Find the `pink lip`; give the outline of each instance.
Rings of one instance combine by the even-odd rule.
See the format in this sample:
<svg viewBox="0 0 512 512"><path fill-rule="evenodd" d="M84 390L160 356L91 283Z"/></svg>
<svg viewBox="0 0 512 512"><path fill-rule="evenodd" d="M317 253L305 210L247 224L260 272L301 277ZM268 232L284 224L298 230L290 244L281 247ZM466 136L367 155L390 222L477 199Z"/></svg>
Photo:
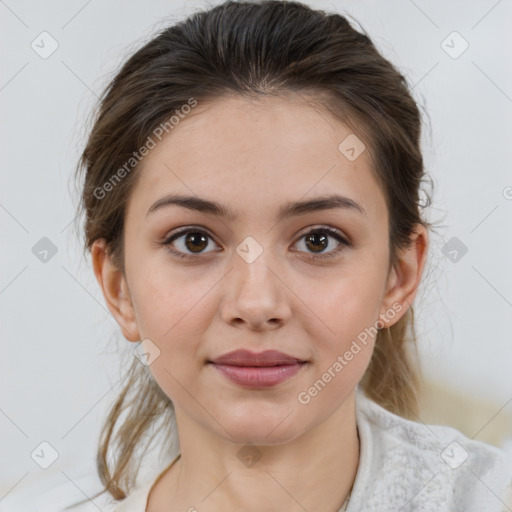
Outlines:
<svg viewBox="0 0 512 512"><path fill-rule="evenodd" d="M208 362L236 366L253 366L264 367L280 365L293 364L304 362L303 360L275 350L268 350L257 353L244 349L240 349L225 354Z"/></svg>
<svg viewBox="0 0 512 512"><path fill-rule="evenodd" d="M273 386L282 382L296 374L304 365L306 361L275 350L269 350L258 353L251 352L247 350L240 349L226 354L209 362L224 375L232 381L240 385L253 388Z"/></svg>

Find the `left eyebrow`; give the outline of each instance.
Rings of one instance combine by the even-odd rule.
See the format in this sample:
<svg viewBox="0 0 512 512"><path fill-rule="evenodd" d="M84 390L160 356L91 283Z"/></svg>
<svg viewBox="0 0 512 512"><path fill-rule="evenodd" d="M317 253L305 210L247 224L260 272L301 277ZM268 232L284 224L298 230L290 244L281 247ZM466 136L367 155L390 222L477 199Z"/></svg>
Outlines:
<svg viewBox="0 0 512 512"><path fill-rule="evenodd" d="M285 204L280 208L276 219L280 221L293 216L301 215L313 212L337 208L355 211L365 216L367 215L363 207L352 199L341 195L336 194L332 195L317 197L309 200L303 201L290 202ZM230 208L215 201L209 200L195 196L188 196L173 194L168 194L151 205L147 212L146 217L150 214L165 207L174 205L200 212L214 215L225 219L229 221L233 221L237 219L238 213Z"/></svg>

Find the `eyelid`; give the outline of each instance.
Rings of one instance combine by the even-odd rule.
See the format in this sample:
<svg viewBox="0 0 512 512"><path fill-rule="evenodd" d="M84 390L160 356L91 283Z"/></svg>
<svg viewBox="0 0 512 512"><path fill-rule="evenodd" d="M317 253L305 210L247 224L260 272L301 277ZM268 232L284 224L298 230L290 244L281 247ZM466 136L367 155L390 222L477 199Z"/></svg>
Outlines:
<svg viewBox="0 0 512 512"><path fill-rule="evenodd" d="M306 234L313 232L324 230L324 231L338 235L341 238L348 244L349 243L347 238L342 231L337 228L327 225L318 224L310 226L301 230L297 236L300 238Z"/></svg>

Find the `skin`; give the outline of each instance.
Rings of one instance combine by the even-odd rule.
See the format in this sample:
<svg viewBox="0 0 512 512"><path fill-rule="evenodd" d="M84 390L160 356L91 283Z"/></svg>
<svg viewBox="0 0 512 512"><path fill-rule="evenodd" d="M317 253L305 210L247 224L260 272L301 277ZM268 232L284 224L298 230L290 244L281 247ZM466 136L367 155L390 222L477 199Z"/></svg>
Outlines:
<svg viewBox="0 0 512 512"><path fill-rule="evenodd" d="M426 259L428 235L420 224L411 238L411 246L400 253L400 262L388 273L388 215L385 198L373 176L368 149L352 162L337 147L352 130L300 97L291 95L250 100L233 95L199 105L142 160L141 175L130 197L125 220L125 276L112 263L101 239L91 248L94 270L108 306L127 340L134 342L149 338L161 351L149 368L158 384L174 403L182 456L164 472L150 493L147 511L178 510L262 510L262 496L267 511L338 510L353 485L359 461L359 444L355 412L355 389L370 362L375 339L371 336L358 354L306 405L297 399L299 393L308 390L366 328L380 320L386 328L399 321L415 298ZM309 362L294 377L266 390L250 390L233 383L205 361L239 348L260 351L273 348ZM364 208L364 215L353 209L338 208L307 213L277 222L277 211L285 202L309 199L334 192L348 196ZM239 213L235 221L173 205L145 215L152 204L170 192L197 196L220 202ZM308 244L305 235L322 224L338 230L350 244L325 261L313 259L322 246ZM183 235L171 245L196 260L179 260L162 242L180 228L191 226L211 234L196 253ZM250 235L264 251L250 264L237 253L237 248ZM260 460L248 467L237 454L244 445ZM340 244L331 236L323 254L336 251ZM390 318L394 303L403 307Z"/></svg>

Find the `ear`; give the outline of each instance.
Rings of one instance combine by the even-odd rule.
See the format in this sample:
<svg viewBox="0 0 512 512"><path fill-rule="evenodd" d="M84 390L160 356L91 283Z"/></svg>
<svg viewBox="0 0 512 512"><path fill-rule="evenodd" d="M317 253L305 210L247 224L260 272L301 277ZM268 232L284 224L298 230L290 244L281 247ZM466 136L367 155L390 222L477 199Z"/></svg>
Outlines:
<svg viewBox="0 0 512 512"><path fill-rule="evenodd" d="M416 224L414 233L411 235L409 246L401 250L398 255L398 263L392 268L388 279L387 290L383 299L380 319L386 328L390 327L398 321L407 311L413 302L416 296L426 262L428 249L428 233L425 227L420 224ZM399 303L402 307L396 315L391 319L387 318L386 311L392 310L396 312L396 305L393 309L393 305Z"/></svg>
<svg viewBox="0 0 512 512"><path fill-rule="evenodd" d="M102 290L107 306L119 325L125 338L129 341L140 341L140 335L135 317L135 313L132 301L125 277L121 271L113 263L110 255L107 250L105 239L99 239L94 242L91 249L92 262L96 278Z"/></svg>

